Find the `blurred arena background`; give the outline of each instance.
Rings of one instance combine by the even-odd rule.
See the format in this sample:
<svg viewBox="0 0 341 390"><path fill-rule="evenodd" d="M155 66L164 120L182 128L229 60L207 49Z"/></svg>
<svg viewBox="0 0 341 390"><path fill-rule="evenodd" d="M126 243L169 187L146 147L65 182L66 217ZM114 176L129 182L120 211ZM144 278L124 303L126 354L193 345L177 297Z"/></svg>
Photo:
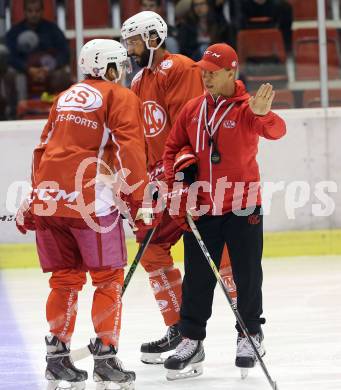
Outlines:
<svg viewBox="0 0 341 390"><path fill-rule="evenodd" d="M169 49L197 58L210 43L224 40L236 48L240 58L240 76L252 92L264 81L270 81L277 91L274 106L287 121L288 136L271 146L261 142L259 159L264 182L273 182L278 189L269 201L268 213L265 219L265 257L312 255L341 255L341 201L338 188L341 181L341 162L339 148L341 137L339 126L341 117L340 40L341 23L340 14L341 0L226 0L159 1L149 0L102 1L88 0L45 0L41 2L43 6L43 18L55 24L64 36L66 44L65 58L69 62L50 68L56 71L63 69L64 74L59 85L51 85L51 79L37 80L16 63L15 53L22 59L20 50L35 53L36 37L26 33L18 36L16 44L19 52L12 52L11 30L24 19L24 0L0 2L0 33L2 37L0 47L1 118L0 127L1 148L0 249L0 268L38 266L34 245L34 234L23 236L16 232L13 216L29 182L31 152L38 139L54 97L60 88L77 80L76 52L83 43L95 37L110 37L118 40L122 21L142 9L151 9L161 13L170 25ZM136 250L134 240L130 237L128 244L130 260ZM215 26L204 31L199 25L203 20ZM176 259L182 260L182 243L176 247ZM27 67L31 66L32 55L28 57ZM23 74L26 78L24 92L22 79ZM320 215L314 215L316 208L320 208ZM59 53L50 51L51 58Z"/></svg>

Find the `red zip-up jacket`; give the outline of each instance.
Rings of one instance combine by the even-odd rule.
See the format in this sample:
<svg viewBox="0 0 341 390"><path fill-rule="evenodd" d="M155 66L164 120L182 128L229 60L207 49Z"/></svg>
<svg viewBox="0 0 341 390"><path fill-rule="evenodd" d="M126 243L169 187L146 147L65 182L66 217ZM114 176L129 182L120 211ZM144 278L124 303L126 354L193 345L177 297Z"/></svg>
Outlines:
<svg viewBox="0 0 341 390"><path fill-rule="evenodd" d="M186 145L191 146L198 160L198 166L197 181L203 181L200 186L197 205L207 205L208 214L219 215L242 208L261 204L259 183L260 179L259 169L256 159L258 149L259 135L272 141L281 138L286 132L285 122L279 116L271 112L264 116L255 115L249 107L248 101L250 96L247 92L243 83L237 80L234 96L227 98L220 96L216 100L208 93L189 101L182 110L167 139L163 157L166 176L167 180L174 180L173 168L176 154ZM220 162L215 164L211 160L211 156L216 148L220 156ZM208 131L213 132L213 142L210 142L210 136Z"/></svg>

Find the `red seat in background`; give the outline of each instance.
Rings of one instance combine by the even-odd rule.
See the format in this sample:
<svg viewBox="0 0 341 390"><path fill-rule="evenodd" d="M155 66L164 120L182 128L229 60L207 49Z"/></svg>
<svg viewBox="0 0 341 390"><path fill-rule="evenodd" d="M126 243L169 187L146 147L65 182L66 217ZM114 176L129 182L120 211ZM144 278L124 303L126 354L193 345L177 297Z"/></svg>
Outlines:
<svg viewBox="0 0 341 390"><path fill-rule="evenodd" d="M321 107L321 103L320 90L305 90L303 94L303 107L306 108L316 108ZM339 89L330 89L329 92L329 106L332 107L341 107L341 90Z"/></svg>
<svg viewBox="0 0 341 390"><path fill-rule="evenodd" d="M17 23L23 20L24 18L24 0L11 0L10 5L11 21L12 25ZM57 21L56 2L55 0L44 0L44 12L43 17L48 20L55 22Z"/></svg>
<svg viewBox="0 0 341 390"><path fill-rule="evenodd" d="M274 100L272 104L272 109L290 109L295 107L295 101L293 92L289 90L276 90L275 88L275 96Z"/></svg>
<svg viewBox="0 0 341 390"><path fill-rule="evenodd" d="M84 28L88 29L101 28L106 28L111 27L111 5L109 0L83 0L83 18ZM75 29L75 13L74 0L66 0L65 4L66 6L66 27L69 29Z"/></svg>
<svg viewBox="0 0 341 390"><path fill-rule="evenodd" d="M274 57L278 58L280 62L284 63L286 60L286 55L282 35L279 29L273 28L267 28L263 29L254 29L240 30L238 33L238 54L240 63L244 63L249 58L261 58Z"/></svg>
<svg viewBox="0 0 341 390"><path fill-rule="evenodd" d="M295 78L297 81L308 80L319 80L320 76L319 57L318 29L298 29L293 32L293 46L296 72L295 73ZM336 29L327 29L327 45L328 67L328 75L329 79L340 79L340 58L338 34Z"/></svg>
<svg viewBox="0 0 341 390"><path fill-rule="evenodd" d="M287 80L286 63L286 53L282 34L278 28L266 28L264 29L253 29L241 30L238 32L237 41L238 53L241 69L248 81L276 81Z"/></svg>
<svg viewBox="0 0 341 390"><path fill-rule="evenodd" d="M285 89L276 89L275 87L275 97L272 104L272 109L276 110L277 109L288 109L295 108L295 101L293 92L289 90ZM257 90L255 90L251 92L250 91L250 95L255 96L257 92Z"/></svg>
<svg viewBox="0 0 341 390"><path fill-rule="evenodd" d="M318 16L318 13L317 0L288 0L288 2L292 5L293 9L294 21L298 21L317 20ZM325 2L326 17L328 17L330 13L330 1Z"/></svg>
<svg viewBox="0 0 341 390"><path fill-rule="evenodd" d="M84 29L106 28L111 27L111 5L109 0L100 0L100 7L98 0L83 0L83 24ZM66 26L67 29L75 29L75 0L65 0ZM70 62L72 78L75 83L77 80L77 69L76 46L75 38L69 39L69 44L71 56L71 60ZM84 36L84 44L92 39L99 38L103 38L112 39L112 36L101 36L99 35L95 37L88 37Z"/></svg>

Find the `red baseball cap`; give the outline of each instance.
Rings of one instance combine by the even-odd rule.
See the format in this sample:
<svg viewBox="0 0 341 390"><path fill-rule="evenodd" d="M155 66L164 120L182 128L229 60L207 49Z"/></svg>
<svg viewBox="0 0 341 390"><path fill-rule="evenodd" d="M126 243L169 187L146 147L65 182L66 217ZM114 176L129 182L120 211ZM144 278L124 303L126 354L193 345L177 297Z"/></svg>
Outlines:
<svg viewBox="0 0 341 390"><path fill-rule="evenodd" d="M230 69L234 69L238 67L238 57L236 51L230 46L224 43L217 43L219 44L214 44L208 47L204 53L202 59L198 62L196 64L203 69L209 71L213 72L225 68Z"/></svg>

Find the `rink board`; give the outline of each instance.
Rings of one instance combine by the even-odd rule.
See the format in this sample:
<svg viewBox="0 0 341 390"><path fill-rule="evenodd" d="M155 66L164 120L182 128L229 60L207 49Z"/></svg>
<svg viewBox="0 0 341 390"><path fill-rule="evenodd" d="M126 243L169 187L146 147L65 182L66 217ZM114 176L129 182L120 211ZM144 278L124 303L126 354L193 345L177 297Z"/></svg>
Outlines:
<svg viewBox="0 0 341 390"><path fill-rule="evenodd" d="M337 255L341 255L341 230L320 230L318 231L303 231L299 232L291 231L287 232L265 233L264 238L264 257L273 257L304 256ZM28 268L37 267L39 264L34 243L26 243L24 244L0 244L0 269L13 268ZM183 243L181 239L172 249L173 258L177 261L183 261ZM133 238L126 241L128 252L128 262L132 261L137 251L137 245Z"/></svg>
<svg viewBox="0 0 341 390"><path fill-rule="evenodd" d="M341 133L340 129L341 107L326 109L302 109L280 110L279 114L285 119L287 126L287 135L274 143L264 139L260 140L257 158L261 173L263 188L276 188L275 192L263 190L264 221L264 231L269 232L298 231L332 229L341 229L341 198L339 192L333 192L341 181L340 156ZM0 243L16 243L33 241L30 235L19 236L14 224L6 221L1 221L1 216L14 214L19 206L21 199L29 189L32 151L37 143L45 121L34 120L30 121L7 121L0 124L0 133L2 145L2 151L0 169ZM317 190L328 183L329 207L319 209L323 204ZM13 149L17 158L13 162Z"/></svg>

